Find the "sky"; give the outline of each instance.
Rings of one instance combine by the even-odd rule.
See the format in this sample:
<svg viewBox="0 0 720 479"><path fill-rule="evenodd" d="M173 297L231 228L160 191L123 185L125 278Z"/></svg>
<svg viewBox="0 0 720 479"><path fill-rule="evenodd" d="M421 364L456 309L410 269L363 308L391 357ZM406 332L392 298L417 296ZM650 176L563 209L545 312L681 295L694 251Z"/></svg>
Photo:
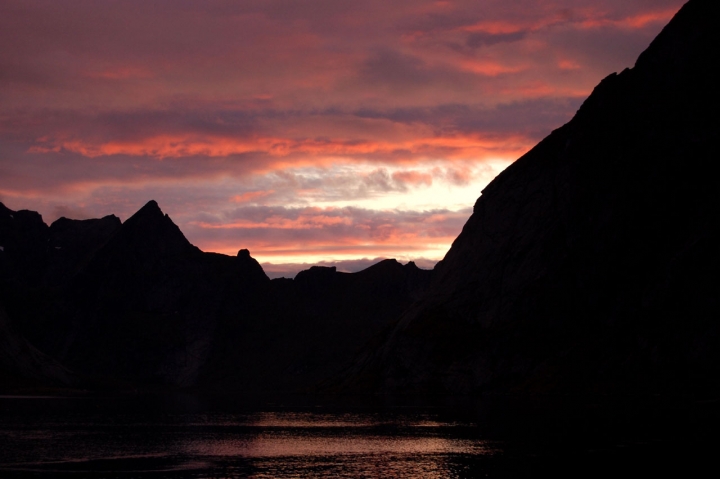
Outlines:
<svg viewBox="0 0 720 479"><path fill-rule="evenodd" d="M470 1L280 0L142 0L64 1L0 0L0 201L10 208L38 210L48 224L60 217L83 219L115 214L124 220L153 198L192 242L203 250L233 255L246 247L271 276L290 276L311 264L337 265L341 271L357 271L384 257L431 267L443 257L466 221L480 192L496 175L554 129L568 121L597 83L609 74L630 66L684 2L680 0L474 0Z"/></svg>

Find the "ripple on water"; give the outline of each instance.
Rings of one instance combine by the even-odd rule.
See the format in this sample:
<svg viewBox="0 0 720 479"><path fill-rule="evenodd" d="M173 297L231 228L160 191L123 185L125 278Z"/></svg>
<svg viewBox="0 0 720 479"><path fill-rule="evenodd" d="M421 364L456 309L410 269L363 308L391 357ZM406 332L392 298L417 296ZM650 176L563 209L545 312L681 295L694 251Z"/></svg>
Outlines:
<svg viewBox="0 0 720 479"><path fill-rule="evenodd" d="M480 439L472 424L442 421L432 414L334 414L278 411L234 414L136 414L55 416L45 415L20 421L4 416L0 425L0 441L5 446L0 454L0 471L3 477L112 477L238 478L242 477L263 478L307 477L332 478L354 477L458 478L473 477L479 459L501 453L498 445Z"/></svg>

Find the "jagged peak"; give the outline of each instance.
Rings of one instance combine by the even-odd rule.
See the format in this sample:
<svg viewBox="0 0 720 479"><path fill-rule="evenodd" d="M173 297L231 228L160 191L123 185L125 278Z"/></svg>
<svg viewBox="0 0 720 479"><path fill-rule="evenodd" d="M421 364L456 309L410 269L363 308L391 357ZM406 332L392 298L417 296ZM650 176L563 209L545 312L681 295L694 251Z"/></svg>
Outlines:
<svg viewBox="0 0 720 479"><path fill-rule="evenodd" d="M172 225L181 234L182 234L177 226L168 215L163 212L155 200L150 200L134 214L124 223L124 226L129 227L136 223L145 225L149 224L168 225Z"/></svg>
<svg viewBox="0 0 720 479"><path fill-rule="evenodd" d="M169 251L171 250L177 252L191 248L195 249L185 237L181 230L172 220L168 215L163 213L156 201L150 200L124 223L119 232L121 238L136 238L131 241L139 241L155 243L159 242L164 243L163 249Z"/></svg>
<svg viewBox="0 0 720 479"><path fill-rule="evenodd" d="M133 218L141 216L147 217L151 217L155 216L160 217L168 217L163 212L155 200L150 200L133 215L128 221Z"/></svg>

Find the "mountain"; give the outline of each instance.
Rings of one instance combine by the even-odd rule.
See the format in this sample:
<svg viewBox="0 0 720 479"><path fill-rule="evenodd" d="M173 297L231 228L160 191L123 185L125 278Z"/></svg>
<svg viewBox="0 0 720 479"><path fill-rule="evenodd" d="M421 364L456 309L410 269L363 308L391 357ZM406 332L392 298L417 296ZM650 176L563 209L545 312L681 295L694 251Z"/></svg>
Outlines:
<svg viewBox="0 0 720 479"><path fill-rule="evenodd" d="M713 66L718 61L720 4L707 0L690 0L631 68L605 78L571 119L498 176L482 193L467 224L442 262L431 272L388 259L356 274L342 273L333 268L313 267L291 279L270 280L245 248L233 256L201 252L152 200L124 223L114 216L91 220L60 219L48 227L37 212L0 208L0 390L46 387L182 389L260 393L312 392L318 389L422 395L503 393L518 394L718 394L720 388L720 181L712 166L717 157L719 105Z"/></svg>
<svg viewBox="0 0 720 479"><path fill-rule="evenodd" d="M413 262L403 265L394 260L385 260L355 274L338 272L335 267L314 266L297 274L294 280L280 278L271 281L269 287L260 294L254 310L242 317L230 315L215 337L222 340L217 342L214 353L204 369L205 375L201 383L205 388L236 389L240 386L243 391L272 392L312 392L322 381L338 374L350 365L353 358L365 344L391 325L403 311L422 295L430 281L433 272L419 269Z"/></svg>
<svg viewBox="0 0 720 479"><path fill-rule="evenodd" d="M690 0L638 59L634 68L606 77L595 89L570 122L556 130L489 184L474 206L473 214L441 263L426 296L410 308L374 348L367 348L339 381L347 390L404 393L705 393L720 390L720 180L713 167L718 158L718 87L714 70L720 50L720 3L708 0Z"/></svg>
<svg viewBox="0 0 720 479"><path fill-rule="evenodd" d="M121 220L113 214L100 219L73 220L62 217L51 224L49 228L46 251L47 257L47 268L44 275L44 283L54 287L59 287L75 275L80 268L90 259L96 250L106 243L121 226Z"/></svg>
<svg viewBox="0 0 720 479"><path fill-rule="evenodd" d="M0 202L0 281L7 281L25 285L39 282L46 263L45 258L49 229L37 212L25 210L15 211L9 209Z"/></svg>
<svg viewBox="0 0 720 479"><path fill-rule="evenodd" d="M150 201L124 223L112 215L99 219L81 220L59 219L48 227L37 212L11 210L0 204L0 300L7 311L0 326L6 337L0 344L0 374L12 379L7 384L55 387L75 385L90 389L167 388L201 388L205 390L241 390L246 393L305 391L347 366L365 343L393 322L426 289L432 272L387 259L359 273L342 273L333 268L314 267L293 279L270 280L247 249L241 249L235 257L203 252L193 246L155 201Z"/></svg>
<svg viewBox="0 0 720 479"><path fill-rule="evenodd" d="M29 389L50 387L65 388L71 388L81 384L81 379L75 374L50 357L37 350L12 327L2 304L0 304L0 383L7 389L15 389L20 388Z"/></svg>
<svg viewBox="0 0 720 479"><path fill-rule="evenodd" d="M64 292L61 304L53 318L53 335L38 345L69 367L90 374L118 377L149 383L188 385L194 381L200 366L206 358L218 316L222 312L231 288L236 294L247 295L267 278L257 262L249 264L236 258L202 252L190 244L179 229L154 201L150 201L123 224L87 261L74 277Z"/></svg>

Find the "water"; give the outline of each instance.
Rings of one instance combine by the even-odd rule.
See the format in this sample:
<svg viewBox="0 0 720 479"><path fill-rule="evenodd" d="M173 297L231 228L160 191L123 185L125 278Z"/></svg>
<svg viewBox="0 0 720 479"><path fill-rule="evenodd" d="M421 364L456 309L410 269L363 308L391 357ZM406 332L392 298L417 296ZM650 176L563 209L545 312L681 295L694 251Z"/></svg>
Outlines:
<svg viewBox="0 0 720 479"><path fill-rule="evenodd" d="M609 423L605 416L595 423L572 416L547 416L534 411L526 415L493 412L487 414L439 408L406 408L343 409L323 407L286 408L280 407L243 407L228 399L219 406L190 396L150 398L38 398L0 397L0 478L258 478L425 478L535 477L548 474L566 477L613 477L620 471L646 476L654 472L692 473L687 466L699 467L703 459L715 457L715 446L697 454L698 446L676 432L658 442L644 422L641 436L614 428L612 434L596 426ZM651 422L665 432L669 423Z"/></svg>
<svg viewBox="0 0 720 479"><path fill-rule="evenodd" d="M502 451L501 444L481 438L474 424L449 421L427 411L364 412L292 411L285 410L259 411L162 412L160 408L125 408L95 399L29 398L5 398L2 402L5 406L0 425L0 477L90 477L275 478L313 477L324 478L367 478L386 477L455 478L474 477L473 458L494 456Z"/></svg>

